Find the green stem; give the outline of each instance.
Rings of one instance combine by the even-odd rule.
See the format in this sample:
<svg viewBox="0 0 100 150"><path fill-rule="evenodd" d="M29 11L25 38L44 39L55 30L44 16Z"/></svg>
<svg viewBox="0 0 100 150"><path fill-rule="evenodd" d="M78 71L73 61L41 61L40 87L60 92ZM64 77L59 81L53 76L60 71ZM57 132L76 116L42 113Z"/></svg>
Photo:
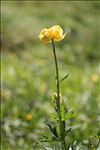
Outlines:
<svg viewBox="0 0 100 150"><path fill-rule="evenodd" d="M56 75L57 89L57 98L56 102L58 110L59 112L60 110L60 91L59 78L59 73L57 59L56 54L55 47L53 39L52 40L53 51L55 63L56 71Z"/></svg>
<svg viewBox="0 0 100 150"><path fill-rule="evenodd" d="M62 121L61 111L60 104L60 89L59 74L59 70L57 60L56 52L53 38L52 41L53 53L55 62L56 74L57 88L57 94L56 105L59 116L59 126L60 134L61 142L62 150L66 150L65 135L64 137L65 133L65 121Z"/></svg>

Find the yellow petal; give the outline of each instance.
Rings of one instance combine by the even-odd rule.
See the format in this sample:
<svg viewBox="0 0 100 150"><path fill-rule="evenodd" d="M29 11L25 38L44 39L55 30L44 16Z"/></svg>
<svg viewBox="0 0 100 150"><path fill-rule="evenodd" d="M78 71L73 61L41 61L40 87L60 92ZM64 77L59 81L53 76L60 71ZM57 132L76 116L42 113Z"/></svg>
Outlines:
<svg viewBox="0 0 100 150"><path fill-rule="evenodd" d="M54 33L58 32L57 33L59 32L62 36L63 33L63 30L62 29L59 25L56 25L50 28Z"/></svg>
<svg viewBox="0 0 100 150"><path fill-rule="evenodd" d="M52 35L52 36L54 40L54 41L58 41L62 40L65 36L65 33L63 36L63 31L61 27L58 25L56 25L50 28Z"/></svg>
<svg viewBox="0 0 100 150"><path fill-rule="evenodd" d="M55 42L63 40L66 35L66 31L60 38L54 38L54 41L57 41Z"/></svg>
<svg viewBox="0 0 100 150"><path fill-rule="evenodd" d="M53 39L55 41L60 41L65 37L66 33L63 34L63 32L62 28L58 25L54 25L54 26L48 29L46 28L41 31L39 37L42 42L49 42Z"/></svg>
<svg viewBox="0 0 100 150"><path fill-rule="evenodd" d="M44 29L40 32L40 33L39 37L41 41L45 42L49 42L52 38L52 35L50 30L46 28Z"/></svg>

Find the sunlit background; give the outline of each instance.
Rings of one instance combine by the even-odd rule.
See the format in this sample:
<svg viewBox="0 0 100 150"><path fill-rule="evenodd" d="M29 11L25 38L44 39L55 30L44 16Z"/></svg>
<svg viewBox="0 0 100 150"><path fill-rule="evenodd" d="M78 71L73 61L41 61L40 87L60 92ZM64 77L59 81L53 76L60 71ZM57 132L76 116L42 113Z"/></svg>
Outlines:
<svg viewBox="0 0 100 150"><path fill-rule="evenodd" d="M40 31L44 28L48 28L54 25L60 25L67 34L64 40L56 44L57 57L59 62L60 78L69 73L69 77L61 84L61 93L68 109L73 109L78 112L77 118L71 122L68 121L68 125L73 127L72 133L69 136L67 141L70 143L76 140L80 142L83 141L91 140L95 141L95 136L98 132L100 123L100 78L99 80L100 72L100 40L100 2L72 1L43 1L34 2L10 1L2 1L1 10L1 55L2 53L1 62L1 93L2 129L2 150L39 150L38 146L35 147L35 143L39 140L41 134L47 133L47 129L45 122L50 121L50 114L53 110L52 95L56 90L55 79L55 69L52 51L52 47L50 43L44 45L38 38ZM42 145L47 145L47 143L43 143ZM51 142L49 146L53 145Z"/></svg>

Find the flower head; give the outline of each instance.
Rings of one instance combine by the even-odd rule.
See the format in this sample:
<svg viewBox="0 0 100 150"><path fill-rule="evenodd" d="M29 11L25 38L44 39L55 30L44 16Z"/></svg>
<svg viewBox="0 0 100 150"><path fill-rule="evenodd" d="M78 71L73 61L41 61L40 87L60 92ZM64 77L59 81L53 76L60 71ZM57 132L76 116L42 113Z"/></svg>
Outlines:
<svg viewBox="0 0 100 150"><path fill-rule="evenodd" d="M32 120L33 116L32 118L32 114L29 113L29 115L28 113L25 117L27 121L28 119L28 121Z"/></svg>
<svg viewBox="0 0 100 150"><path fill-rule="evenodd" d="M39 37L41 41L46 42L48 42L52 40L53 39L55 41L60 41L65 37L66 33L63 33L63 32L62 28L58 25L56 25L52 27L47 29L48 28L43 29L40 33Z"/></svg>
<svg viewBox="0 0 100 150"><path fill-rule="evenodd" d="M99 78L98 74L93 74L91 77L91 78L93 82L97 82L99 79Z"/></svg>

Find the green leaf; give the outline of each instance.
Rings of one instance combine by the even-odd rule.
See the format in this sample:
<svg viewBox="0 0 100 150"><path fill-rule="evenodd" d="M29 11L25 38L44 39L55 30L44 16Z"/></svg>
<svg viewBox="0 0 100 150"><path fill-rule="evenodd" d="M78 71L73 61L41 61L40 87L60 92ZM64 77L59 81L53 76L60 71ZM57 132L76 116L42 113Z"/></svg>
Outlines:
<svg viewBox="0 0 100 150"><path fill-rule="evenodd" d="M77 117L77 112L76 112L73 110L70 111L72 112L67 112L65 116L65 119L68 119L66 120L71 119Z"/></svg>
<svg viewBox="0 0 100 150"><path fill-rule="evenodd" d="M48 147L44 147L45 149L46 150L53 150L53 149Z"/></svg>
<svg viewBox="0 0 100 150"><path fill-rule="evenodd" d="M44 135L40 135L42 136L39 142L50 142L51 140L48 136Z"/></svg>
<svg viewBox="0 0 100 150"><path fill-rule="evenodd" d="M54 125L53 132L56 137L59 137L58 134L56 127Z"/></svg>
<svg viewBox="0 0 100 150"><path fill-rule="evenodd" d="M50 116L51 120L55 121L53 120L58 121L59 121L59 118L57 113L51 113Z"/></svg>
<svg viewBox="0 0 100 150"><path fill-rule="evenodd" d="M71 126L69 129L67 129L65 134L68 135L72 130Z"/></svg>
<svg viewBox="0 0 100 150"><path fill-rule="evenodd" d="M65 104L63 100L61 104L61 113L62 121L66 120L65 119L65 115L67 111L66 110Z"/></svg>
<svg viewBox="0 0 100 150"><path fill-rule="evenodd" d="M42 135L43 138L48 139L48 137L44 135Z"/></svg>
<svg viewBox="0 0 100 150"><path fill-rule="evenodd" d="M98 136L100 139L100 129L98 132Z"/></svg>
<svg viewBox="0 0 100 150"><path fill-rule="evenodd" d="M65 80L67 77L68 79L69 74L65 75L60 81L61 82Z"/></svg>
<svg viewBox="0 0 100 150"><path fill-rule="evenodd" d="M47 127L48 126L50 131L55 137L59 138L58 132L57 131L56 126L53 126L49 123L47 123Z"/></svg>

